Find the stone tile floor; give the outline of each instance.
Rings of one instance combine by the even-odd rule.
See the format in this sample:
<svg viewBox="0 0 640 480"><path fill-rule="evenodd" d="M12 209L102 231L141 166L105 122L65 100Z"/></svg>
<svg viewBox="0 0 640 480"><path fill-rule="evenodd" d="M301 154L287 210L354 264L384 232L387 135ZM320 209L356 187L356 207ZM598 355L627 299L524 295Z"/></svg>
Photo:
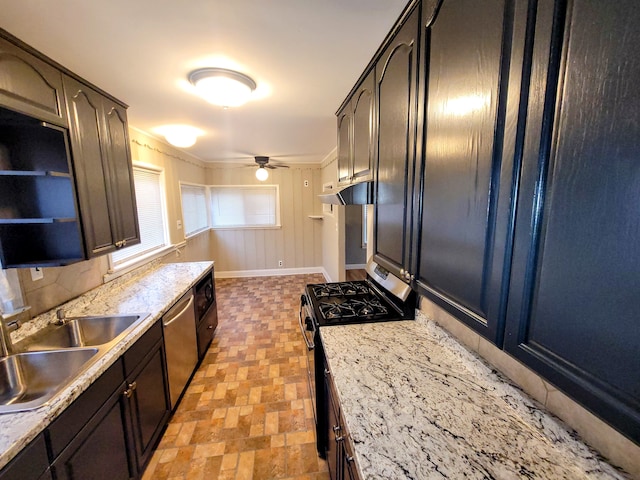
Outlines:
<svg viewBox="0 0 640 480"><path fill-rule="evenodd" d="M217 304L219 323L215 337L202 363L195 374L165 432L142 479L272 479L327 480L327 464L316 455L314 421L306 380L306 353L297 320L301 293L307 283L321 283L325 281L321 274L231 279L216 279Z"/></svg>

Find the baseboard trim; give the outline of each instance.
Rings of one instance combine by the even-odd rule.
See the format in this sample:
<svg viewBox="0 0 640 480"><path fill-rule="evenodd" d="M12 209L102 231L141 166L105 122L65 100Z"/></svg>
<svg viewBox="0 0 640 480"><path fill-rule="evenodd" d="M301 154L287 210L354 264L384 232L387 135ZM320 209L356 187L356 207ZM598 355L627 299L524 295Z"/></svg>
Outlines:
<svg viewBox="0 0 640 480"><path fill-rule="evenodd" d="M276 276L295 275L321 273L325 278L328 278L327 273L323 267L305 267L301 268L287 268L267 269L253 270L231 271L215 271L215 278L240 278L249 277L272 276Z"/></svg>
<svg viewBox="0 0 640 480"><path fill-rule="evenodd" d="M366 269L366 264L346 264L345 266L345 270Z"/></svg>

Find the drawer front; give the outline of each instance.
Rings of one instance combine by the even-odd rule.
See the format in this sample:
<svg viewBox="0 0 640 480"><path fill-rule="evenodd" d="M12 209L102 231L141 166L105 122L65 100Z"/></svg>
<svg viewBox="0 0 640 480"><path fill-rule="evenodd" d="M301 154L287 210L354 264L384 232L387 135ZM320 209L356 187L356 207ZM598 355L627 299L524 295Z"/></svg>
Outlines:
<svg viewBox="0 0 640 480"><path fill-rule="evenodd" d="M140 338L129 349L123 356L125 377L128 377L135 369L139 367L140 363L162 337L162 326L160 321L158 321Z"/></svg>
<svg viewBox="0 0 640 480"><path fill-rule="evenodd" d="M49 478L45 474L49 466L44 435L41 434L35 439L6 466L0 472L0 480L37 480L41 478Z"/></svg>
<svg viewBox="0 0 640 480"><path fill-rule="evenodd" d="M113 392L124 382L123 365L119 359L105 372L77 399L57 418L47 430L52 454L55 459L108 399Z"/></svg>

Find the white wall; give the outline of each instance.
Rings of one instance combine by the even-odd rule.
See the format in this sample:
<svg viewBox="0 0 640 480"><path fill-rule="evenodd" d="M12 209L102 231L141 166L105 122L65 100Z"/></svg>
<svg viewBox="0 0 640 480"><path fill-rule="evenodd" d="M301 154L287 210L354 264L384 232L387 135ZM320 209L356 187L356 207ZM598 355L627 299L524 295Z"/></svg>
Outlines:
<svg viewBox="0 0 640 480"><path fill-rule="evenodd" d="M345 244L344 221L345 211L343 206L339 206L333 205L333 213L324 213L324 218L322 222L322 262L328 281L341 281L345 280ZM322 185L330 183L336 188L337 170L337 154L334 150L325 160L322 164L321 183Z"/></svg>

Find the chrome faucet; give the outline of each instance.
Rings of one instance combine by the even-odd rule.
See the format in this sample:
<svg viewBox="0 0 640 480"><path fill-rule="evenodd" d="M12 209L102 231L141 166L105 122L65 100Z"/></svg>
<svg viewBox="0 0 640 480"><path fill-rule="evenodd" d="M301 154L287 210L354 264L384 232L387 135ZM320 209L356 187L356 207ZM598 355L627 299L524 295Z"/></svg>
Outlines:
<svg viewBox="0 0 640 480"><path fill-rule="evenodd" d="M13 349L13 345L12 341L10 337L10 332L18 329L21 325L21 323L18 319L10 321L6 323L0 314L0 357L5 357L10 355L14 353Z"/></svg>
<svg viewBox="0 0 640 480"><path fill-rule="evenodd" d="M64 310L65 309L59 308L56 312L57 321L54 323L57 325L64 325L70 320L66 318L66 314Z"/></svg>

